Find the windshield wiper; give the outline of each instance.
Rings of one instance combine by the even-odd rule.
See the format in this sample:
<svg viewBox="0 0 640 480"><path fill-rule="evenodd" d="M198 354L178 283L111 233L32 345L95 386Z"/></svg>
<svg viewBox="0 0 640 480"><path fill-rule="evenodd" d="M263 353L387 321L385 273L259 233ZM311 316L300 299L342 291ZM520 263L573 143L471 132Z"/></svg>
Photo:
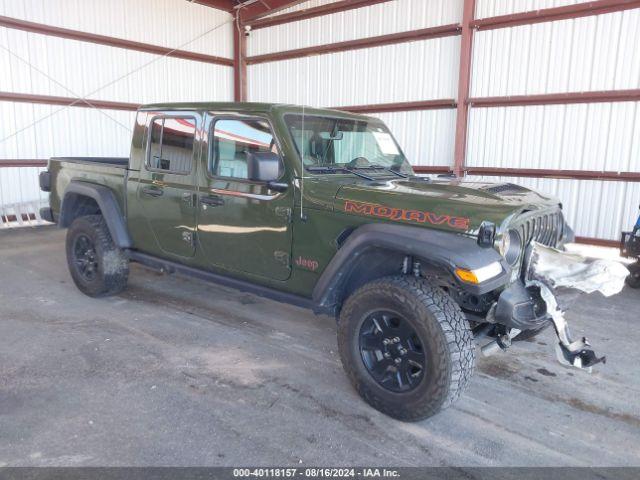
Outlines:
<svg viewBox="0 0 640 480"><path fill-rule="evenodd" d="M381 169L400 177L404 178L408 178L408 175L399 172L394 170L389 167L384 167L386 166L375 164L374 164L362 167L352 167L350 168L359 169L379 170Z"/></svg>
<svg viewBox="0 0 640 480"><path fill-rule="evenodd" d="M322 166L311 166L305 168L311 172L337 173L344 172L350 173L359 177L372 181L374 180L374 178L355 171L353 169L344 167Z"/></svg>

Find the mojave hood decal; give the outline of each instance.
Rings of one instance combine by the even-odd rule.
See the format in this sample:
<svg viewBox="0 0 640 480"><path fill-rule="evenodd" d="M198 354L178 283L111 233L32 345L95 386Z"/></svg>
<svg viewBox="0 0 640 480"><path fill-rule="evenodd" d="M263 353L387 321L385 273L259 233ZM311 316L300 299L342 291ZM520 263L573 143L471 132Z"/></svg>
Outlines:
<svg viewBox="0 0 640 480"><path fill-rule="evenodd" d="M344 206L344 212L395 220L401 220L419 223L428 223L434 225L447 225L453 228L467 231L470 225L470 219L466 217L462 217L447 215L439 215L433 212L418 210L397 208L383 205L358 202L350 200L346 200Z"/></svg>

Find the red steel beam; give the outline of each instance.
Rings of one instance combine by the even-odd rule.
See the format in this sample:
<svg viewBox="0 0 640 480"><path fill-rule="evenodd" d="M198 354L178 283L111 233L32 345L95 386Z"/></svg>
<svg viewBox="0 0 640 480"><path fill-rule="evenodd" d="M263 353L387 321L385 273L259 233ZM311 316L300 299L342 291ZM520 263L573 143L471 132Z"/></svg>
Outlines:
<svg viewBox="0 0 640 480"><path fill-rule="evenodd" d="M179 58L189 60L213 64L228 66L233 66L233 62L231 59L199 53L182 50L177 50L161 46L149 44L118 38L52 26L13 18L4 16L0 16L0 26L25 31L46 35L92 43L106 45L114 47Z"/></svg>
<svg viewBox="0 0 640 480"><path fill-rule="evenodd" d="M263 28L270 27L282 24L299 21L317 17L370 6L390 1L392 0L343 0L294 12L263 18L249 22L253 30Z"/></svg>
<svg viewBox="0 0 640 480"><path fill-rule="evenodd" d="M394 103L378 104L351 106L332 107L332 109L362 114L407 111L442 109L456 108L456 103L455 99L438 99L436 100L417 101Z"/></svg>
<svg viewBox="0 0 640 480"><path fill-rule="evenodd" d="M574 92L551 94L527 95L492 97L470 98L468 101L469 105L478 108L509 106L525 106L540 105L563 104L616 102L633 101L640 101L640 89L630 89L628 90L594 91L590 92Z"/></svg>
<svg viewBox="0 0 640 480"><path fill-rule="evenodd" d="M613 240L603 239L588 237L581 237L579 236L575 238L576 243L605 247L620 248L620 240Z"/></svg>
<svg viewBox="0 0 640 480"><path fill-rule="evenodd" d="M234 63L234 100L237 102L247 101L247 38L244 33L238 26L239 24L236 18L232 29L234 57L233 61Z"/></svg>
<svg viewBox="0 0 640 480"><path fill-rule="evenodd" d="M235 5L237 4L232 0L191 0L195 3L222 10L232 12Z"/></svg>
<svg viewBox="0 0 640 480"><path fill-rule="evenodd" d="M118 110L136 111L141 105L123 102L76 98L45 95L27 94L0 91L0 101L16 102L21 103L32 103L54 105L70 106L88 108L96 108Z"/></svg>
<svg viewBox="0 0 640 480"><path fill-rule="evenodd" d="M10 215L0 215L0 220L4 223L9 223L18 221L18 217L16 215L12 214ZM29 214L21 214L22 221L24 221L35 220L36 218L35 214L31 213Z"/></svg>
<svg viewBox="0 0 640 480"><path fill-rule="evenodd" d="M640 182L640 172L634 172L597 171L577 170L547 169L496 168L492 167L465 167L464 172L469 175L498 176L509 176L535 178L547 178L564 179L587 180L614 181Z"/></svg>
<svg viewBox="0 0 640 480"><path fill-rule="evenodd" d="M11 167L47 167L47 160L31 159L0 159L0 168Z"/></svg>
<svg viewBox="0 0 640 480"><path fill-rule="evenodd" d="M485 30L517 26L589 16L603 14L632 9L640 7L640 1L636 0L601 0L597 1L585 2L572 5L537 10L473 20L470 25L477 30Z"/></svg>
<svg viewBox="0 0 640 480"><path fill-rule="evenodd" d="M610 181L640 182L640 172L591 171L583 170L541 169L504 168L498 167L464 167L463 172L468 175L485 176L504 176L511 177L544 178L586 180ZM452 167L440 166L430 167L414 166L415 173L429 173L447 171L452 171Z"/></svg>
<svg viewBox="0 0 640 480"><path fill-rule="evenodd" d="M404 32L366 38L316 46L249 57L246 59L249 65L285 60L289 59L361 49L401 43L457 35L460 33L460 26L456 24L445 25Z"/></svg>
<svg viewBox="0 0 640 480"><path fill-rule="evenodd" d="M454 152L454 162L453 171L458 177L461 173L465 163L468 121L468 101L471 77L472 48L473 40L473 30L470 25L474 17L475 9L475 0L464 0L461 39L460 61L459 70L456 126Z"/></svg>
<svg viewBox="0 0 640 480"><path fill-rule="evenodd" d="M413 166L414 172L420 174L447 174L452 173L452 167L448 166Z"/></svg>
<svg viewBox="0 0 640 480"><path fill-rule="evenodd" d="M244 7L237 9L240 19L241 24L246 24L252 21L277 12L283 9L294 6L298 4L303 3L308 0L256 0L256 1Z"/></svg>

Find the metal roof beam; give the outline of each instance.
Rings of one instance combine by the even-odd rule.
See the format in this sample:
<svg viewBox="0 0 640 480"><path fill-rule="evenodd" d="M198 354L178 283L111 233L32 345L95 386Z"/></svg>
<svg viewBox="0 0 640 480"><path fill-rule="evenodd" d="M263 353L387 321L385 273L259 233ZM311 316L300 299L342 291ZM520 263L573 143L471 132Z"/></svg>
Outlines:
<svg viewBox="0 0 640 480"><path fill-rule="evenodd" d="M343 0L294 12L259 19L254 21L250 21L249 23L253 29L258 29L317 17L331 14L370 6L390 1L392 0Z"/></svg>
<svg viewBox="0 0 640 480"><path fill-rule="evenodd" d="M238 11L240 23L246 24L270 14L275 13L286 8L302 3L308 0L264 0L246 1L246 0L234 8Z"/></svg>

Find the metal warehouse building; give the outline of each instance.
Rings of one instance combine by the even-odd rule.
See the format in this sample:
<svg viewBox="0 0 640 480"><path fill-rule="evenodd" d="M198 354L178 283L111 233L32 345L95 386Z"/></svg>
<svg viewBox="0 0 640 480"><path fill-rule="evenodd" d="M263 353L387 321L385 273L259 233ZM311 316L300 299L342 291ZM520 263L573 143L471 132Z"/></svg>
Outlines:
<svg viewBox="0 0 640 480"><path fill-rule="evenodd" d="M396 136L419 173L447 173L520 183L559 196L580 240L612 245L633 217L640 197L640 2L628 0L573 1L569 0L335 0L247 2L241 9L234 0L160 1L4 0L0 5L0 117L3 121L0 148L0 205L4 226L33 219L44 199L37 187L37 173L51 155L127 156L134 112L139 104L164 101L234 100L281 102L338 108L381 116Z"/></svg>
<svg viewBox="0 0 640 480"><path fill-rule="evenodd" d="M0 0L0 478L360 478L640 479L640 374L637 359L640 331L640 0Z"/></svg>

